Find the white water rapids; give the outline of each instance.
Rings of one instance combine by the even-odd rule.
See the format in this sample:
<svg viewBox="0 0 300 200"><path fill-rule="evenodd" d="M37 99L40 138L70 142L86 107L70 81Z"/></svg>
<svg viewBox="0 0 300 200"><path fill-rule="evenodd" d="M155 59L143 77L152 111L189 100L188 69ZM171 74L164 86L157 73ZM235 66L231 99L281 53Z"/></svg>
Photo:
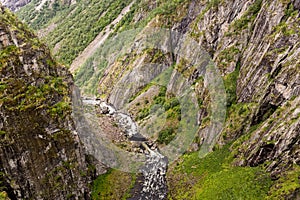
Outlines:
<svg viewBox="0 0 300 200"><path fill-rule="evenodd" d="M143 183L141 187L141 191L137 194L134 195L129 199L134 200L142 200L146 199L153 200L157 200L166 199L167 195L166 173L168 161L166 157L159 153L159 149L150 149L146 142L141 142L146 139L141 136L138 131L138 127L130 115L117 111L114 106L102 101L94 99L83 99L82 101L83 105L99 106L102 113L112 116L120 127L125 130L127 138L132 141L140 142L142 148L146 149L145 153L146 159L144 164L139 170L143 175Z"/></svg>

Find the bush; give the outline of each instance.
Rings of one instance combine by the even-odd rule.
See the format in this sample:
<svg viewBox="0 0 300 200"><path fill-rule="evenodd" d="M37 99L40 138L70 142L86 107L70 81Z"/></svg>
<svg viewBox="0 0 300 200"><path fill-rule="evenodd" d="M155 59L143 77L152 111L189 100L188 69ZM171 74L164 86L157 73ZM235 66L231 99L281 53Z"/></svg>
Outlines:
<svg viewBox="0 0 300 200"><path fill-rule="evenodd" d="M166 144L166 145L170 143L175 137L175 132L174 128L170 127L167 128L162 130L159 133L157 141L160 144Z"/></svg>

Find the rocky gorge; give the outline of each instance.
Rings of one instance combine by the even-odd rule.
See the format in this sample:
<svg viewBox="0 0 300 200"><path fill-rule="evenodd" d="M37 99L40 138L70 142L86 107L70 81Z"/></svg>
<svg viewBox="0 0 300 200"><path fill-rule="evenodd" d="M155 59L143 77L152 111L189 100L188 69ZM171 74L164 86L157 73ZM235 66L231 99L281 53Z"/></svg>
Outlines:
<svg viewBox="0 0 300 200"><path fill-rule="evenodd" d="M300 0L245 0L239 1L213 0L141 1L110 2L82 1L66 4L58 1L59 7L45 6L39 12L30 3L16 14L37 31L43 31L43 39L54 51L56 59L51 57L48 49L10 13L2 8L1 29L1 122L1 185L11 199L34 198L50 199L50 192L58 199L88 199L91 191L93 199L128 199L151 198L153 188L163 192L162 199L300 199L300 96L299 66ZM126 170L122 175L127 185L118 182L114 172L98 163L95 170L88 159L95 159L112 168L117 168L113 152L97 147L96 138L107 138L126 151L134 153L134 157L125 156L125 160L136 159L136 152L147 152L142 148L125 138L137 132L156 145L143 159L148 159L148 169L143 172L145 177L141 180ZM116 108L121 123L110 111L80 112L87 117L83 120L81 115L74 116L74 98L74 85L71 74L54 59L72 66L74 78L83 95L99 99L105 104ZM142 40L160 28L159 40L153 37L150 45ZM89 44L97 43L96 39L106 35L99 47L91 50ZM152 176L156 165L164 169L161 176ZM96 175L102 174L94 181L92 190L87 186ZM187 129L187 142L180 135ZM142 189L143 182L152 189ZM160 153L150 156L156 148ZM171 161L166 165L164 155ZM35 17L28 17L28 13L34 13ZM80 52L93 52L86 56ZM94 130L96 124L102 131ZM75 62L79 55L81 62ZM109 26L109 36L105 31Z"/></svg>

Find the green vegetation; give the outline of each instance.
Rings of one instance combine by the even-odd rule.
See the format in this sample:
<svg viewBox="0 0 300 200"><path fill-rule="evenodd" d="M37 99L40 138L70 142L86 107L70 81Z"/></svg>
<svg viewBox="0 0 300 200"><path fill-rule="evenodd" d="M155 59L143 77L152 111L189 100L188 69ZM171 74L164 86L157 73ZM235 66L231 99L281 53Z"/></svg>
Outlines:
<svg viewBox="0 0 300 200"><path fill-rule="evenodd" d="M50 107L49 111L52 116L58 116L62 118L64 118L66 114L70 112L71 111L71 107L70 102L66 102L63 101L56 103L54 106Z"/></svg>
<svg viewBox="0 0 300 200"><path fill-rule="evenodd" d="M115 1L109 0L101 1L93 0L88 2L84 1L78 1L77 4L69 6L57 0L51 7L46 3L41 11L36 11L34 7L37 1L33 1L18 12L19 17L29 23L32 28L38 30L53 23L57 25L57 27L47 35L45 39L51 48L55 48L55 46L60 46L55 54L59 59L62 62L69 65L101 31L117 17L124 7L129 4L130 0L119 0Z"/></svg>
<svg viewBox="0 0 300 200"><path fill-rule="evenodd" d="M220 53L218 56L217 60L219 61L218 68L222 70L227 69L229 64L233 61L237 61L234 59L237 59L239 56L240 51L235 45L228 48L226 48L222 51Z"/></svg>
<svg viewBox="0 0 300 200"><path fill-rule="evenodd" d="M131 102L140 95L147 91L151 86L154 86L152 85L154 84L150 83L148 84L141 90L136 94L129 98L128 102L130 103ZM148 103L149 103L149 102L147 99Z"/></svg>
<svg viewBox="0 0 300 200"><path fill-rule="evenodd" d="M61 101L67 102L71 101L67 98L63 96L69 95L69 90L67 84L62 77L58 77L53 74L51 76L31 71L32 75L31 76L37 79L43 79L43 82L35 85L34 84L30 85L26 84L27 77L19 78L18 74L12 73L12 75L1 78L0 87L0 101L5 109L18 112L23 112L36 109L51 109L55 108L57 112L61 115L63 111L67 110L65 104L58 104L55 106L51 105L50 100L51 99L55 98ZM59 68L60 66L48 55L49 51L48 50L27 27L18 21L16 17L6 10L4 14L0 15L0 18L2 22L9 25L10 30L14 31L17 40L23 43L21 46L25 46L39 52L39 57L34 61L42 68L44 67L50 70L54 68ZM19 57L23 51L22 57L29 56L23 52L25 47L18 47L14 45L9 45L2 49L0 53L0 70L11 70L12 65L17 68L22 64ZM35 60L35 57L31 58Z"/></svg>
<svg viewBox="0 0 300 200"><path fill-rule="evenodd" d="M142 20L134 24L134 28L139 28L144 27L152 20L157 16L163 16L165 20L172 19L177 20L175 21L180 20L180 19L185 16L178 16L176 12L173 11L177 10L180 7L184 7L184 4L189 1L185 0L173 0L169 1L161 1L157 3L157 7L150 11L148 5L147 1L142 1L139 7L143 8L143 12L147 13L146 17ZM172 23L166 21L166 23L161 24L161 27L165 28L169 27Z"/></svg>
<svg viewBox="0 0 300 200"><path fill-rule="evenodd" d="M251 5L243 16L239 19L235 21L233 25L233 30L234 28L235 33L239 33L239 31L244 29L247 28L249 23L254 21L257 15L261 8L262 2L262 0L255 0L255 2Z"/></svg>
<svg viewBox="0 0 300 200"><path fill-rule="evenodd" d="M148 115L149 117L150 111L150 107L144 107L146 108L141 108L139 111L137 117L136 115L135 121L141 120L147 117Z"/></svg>
<svg viewBox="0 0 300 200"><path fill-rule="evenodd" d="M124 199L124 200L130 197L130 191L133 187L136 179L136 175L134 174L128 174L128 173L112 169L111 169L106 173L104 174L99 176L93 183L92 198L94 200L117 200Z"/></svg>
<svg viewBox="0 0 300 200"><path fill-rule="evenodd" d="M0 200L6 200L7 195L6 192L3 191L7 188L5 187L3 181L4 183L4 173L2 172L0 172Z"/></svg>
<svg viewBox="0 0 300 200"><path fill-rule="evenodd" d="M201 36L202 34L203 36L203 32L200 32L198 29L197 25L200 21L201 20L203 19L205 14L211 9L216 9L218 7L219 3L223 2L223 0L210 0L206 5L205 9L203 9L201 13L197 16L196 20L194 21L192 26L191 37L197 40L197 38Z"/></svg>
<svg viewBox="0 0 300 200"><path fill-rule="evenodd" d="M242 135L242 131L243 131L246 125L250 123L248 119L250 114L253 112L256 105L255 103L240 103L236 104L232 104L227 110L227 113L225 126L222 132L222 136L225 141L232 141L236 139Z"/></svg>
<svg viewBox="0 0 300 200"><path fill-rule="evenodd" d="M229 107L233 104L236 103L236 97L237 99L236 92L237 81L239 74L239 66L237 66L235 70L231 73L223 77L224 83L225 88L227 97L227 107Z"/></svg>
<svg viewBox="0 0 300 200"><path fill-rule="evenodd" d="M120 0L116 1L107 1L101 2L94 0L89 3L88 7L84 2L76 6L76 9L72 13L67 21L63 23L58 25L58 27L47 36L46 39L52 48L59 44L60 48L56 54L63 63L70 64L89 43L109 24L116 18L124 7L128 4L129 0L123 1Z"/></svg>
<svg viewBox="0 0 300 200"><path fill-rule="evenodd" d="M34 109L49 108L53 114L56 110L61 116L63 112L67 110L66 104L58 104L51 108L51 105L48 104L50 98L54 98L55 96L62 95L68 95L68 90L67 86L59 76L58 78L44 77L46 82L38 87L29 85L28 87L24 82L24 80L8 78L9 79L3 79L3 83L5 83L5 88L0 94L0 101L5 102L5 107L11 110L17 111L21 111L21 112ZM3 93L5 89L6 93ZM67 98L66 101L70 101Z"/></svg>
<svg viewBox="0 0 300 200"><path fill-rule="evenodd" d="M248 167L236 167L231 165L229 147L228 145L224 147L216 150L203 158L199 158L199 153L195 152L190 154L185 154L179 162L173 165L168 173L169 184L170 193L169 198L172 199L237 199L262 199L266 197L271 184L271 180L268 174L267 175L261 167L252 168Z"/></svg>
<svg viewBox="0 0 300 200"><path fill-rule="evenodd" d="M0 200L8 200L8 198L6 192L0 192Z"/></svg>
<svg viewBox="0 0 300 200"><path fill-rule="evenodd" d="M175 138L176 134L176 133L173 127L168 127L160 131L158 137L157 142L161 144L166 144L166 145L168 144Z"/></svg>
<svg viewBox="0 0 300 200"><path fill-rule="evenodd" d="M288 22L282 22L273 28L274 32L272 35L274 37L277 33L281 33L285 36L290 36L298 32L299 32L299 31L298 27L291 27L291 26L286 23Z"/></svg>
<svg viewBox="0 0 300 200"><path fill-rule="evenodd" d="M166 92L166 87L162 86L161 85L158 95L153 98L153 101L150 105L149 101L145 106L146 107L141 108L137 114L135 120L138 121L145 119L147 116L151 115L153 111L156 111L157 106L161 107L164 111L158 115L166 114L166 121L162 130L157 133L158 135L157 142L160 144L168 144L175 138L176 134L176 130L178 129L179 123L181 119L181 109L179 100L175 97L170 94L167 97Z"/></svg>
<svg viewBox="0 0 300 200"><path fill-rule="evenodd" d="M121 32L127 30L128 30L133 27L133 23L132 22L136 13L137 12L139 7L137 3L135 3L131 8L129 12L125 15L115 27L113 33L113 35L119 32Z"/></svg>
<svg viewBox="0 0 300 200"><path fill-rule="evenodd" d="M1 64L0 67L3 67L6 61L12 56L18 54L18 48L14 45L10 45L8 46L3 49L1 49L0 56L0 60Z"/></svg>
<svg viewBox="0 0 300 200"><path fill-rule="evenodd" d="M298 165L294 165L292 169L284 173L282 177L273 184L270 190L269 195L266 199L270 200L275 199L286 199L286 197L290 195L290 193L297 190L299 191L300 189L300 184L299 180L300 174L300 168Z"/></svg>
<svg viewBox="0 0 300 200"><path fill-rule="evenodd" d="M97 55L93 55L95 56L90 57L83 65L75 74L75 81L76 85L80 87L82 92L85 94L96 95L98 87L98 83L107 65L107 62L103 60L102 62L97 62L97 65L95 61L93 60L97 58Z"/></svg>
<svg viewBox="0 0 300 200"><path fill-rule="evenodd" d="M34 9L42 2L38 0L33 0L23 8L19 10L16 14L23 20L33 28L33 29L38 30L47 26L49 22L50 21L58 15L65 15L66 11L68 14L68 7L70 6L62 1L56 0L54 2L46 1L42 8L40 10Z"/></svg>
<svg viewBox="0 0 300 200"><path fill-rule="evenodd" d="M220 199L232 199L230 200L239 199L263 199L266 195L271 183L271 180L268 175L264 173L261 169L257 168L243 167L237 167L227 170L223 170L210 176L209 178L205 180L201 188L196 191L196 199L205 199L209 200Z"/></svg>

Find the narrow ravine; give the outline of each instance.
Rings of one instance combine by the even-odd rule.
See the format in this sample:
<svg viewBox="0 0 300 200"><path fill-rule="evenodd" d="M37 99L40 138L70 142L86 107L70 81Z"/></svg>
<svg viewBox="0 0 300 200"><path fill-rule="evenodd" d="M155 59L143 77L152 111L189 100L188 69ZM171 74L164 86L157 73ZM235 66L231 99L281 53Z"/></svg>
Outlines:
<svg viewBox="0 0 300 200"><path fill-rule="evenodd" d="M141 144L139 148L143 148L143 152L145 152L146 160L145 164L141 168L139 172L142 173L143 179L142 177L143 182L141 186L137 192L133 194L130 200L143 200L147 199L152 200L161 200L166 199L167 195L167 191L166 174L167 169L168 159L160 153L157 147L150 147L149 143L152 143L142 136L138 131L138 127L137 125L130 115L116 110L114 106L102 101L94 99L82 99L83 104L87 104L97 106L101 109L101 113L112 116L115 120L118 126L125 130L126 137L132 142L137 142Z"/></svg>

